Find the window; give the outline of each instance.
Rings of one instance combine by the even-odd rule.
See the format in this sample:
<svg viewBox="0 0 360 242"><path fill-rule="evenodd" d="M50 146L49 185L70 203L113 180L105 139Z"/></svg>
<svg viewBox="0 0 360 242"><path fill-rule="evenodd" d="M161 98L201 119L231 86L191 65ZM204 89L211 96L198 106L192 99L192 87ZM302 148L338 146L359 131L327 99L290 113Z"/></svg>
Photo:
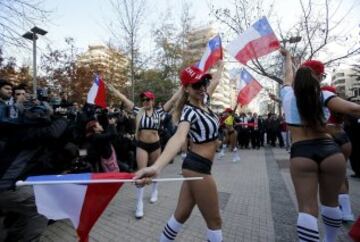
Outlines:
<svg viewBox="0 0 360 242"><path fill-rule="evenodd" d="M335 81L335 85L344 84L345 83L345 79L339 79Z"/></svg>

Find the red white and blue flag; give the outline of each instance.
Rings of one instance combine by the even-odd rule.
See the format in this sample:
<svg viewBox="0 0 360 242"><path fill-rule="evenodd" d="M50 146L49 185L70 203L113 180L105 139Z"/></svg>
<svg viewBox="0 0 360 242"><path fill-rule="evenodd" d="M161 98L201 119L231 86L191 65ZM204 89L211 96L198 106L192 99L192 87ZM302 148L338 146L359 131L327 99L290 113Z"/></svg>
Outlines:
<svg viewBox="0 0 360 242"><path fill-rule="evenodd" d="M123 179L132 179L134 174L126 173L84 173L82 174L56 175L36 176L28 177L25 182L34 183L44 183L48 185L33 185L34 189L36 205L39 213L44 215L49 219L57 220L64 219L70 219L77 232L80 242L87 242L89 233L91 229L104 210L123 184L124 183L114 183L114 180ZM72 183L62 184L50 184L67 181ZM91 182L103 182L108 184L95 183L91 184ZM112 184L109 180L113 180Z"/></svg>
<svg viewBox="0 0 360 242"><path fill-rule="evenodd" d="M93 82L92 86L88 93L87 98L87 103L96 105L100 107L105 108L107 107L106 100L106 91L105 84L99 75L96 75Z"/></svg>
<svg viewBox="0 0 360 242"><path fill-rule="evenodd" d="M201 59L196 65L198 68L205 72L207 72L211 67L215 65L217 61L223 58L223 51L222 46L221 39L219 35L216 35L207 43L205 51Z"/></svg>
<svg viewBox="0 0 360 242"><path fill-rule="evenodd" d="M261 91L262 87L260 83L245 69L244 68L241 72L239 80L237 82L237 90L239 90L239 93L237 98L237 102L241 105L243 106L249 104L254 97Z"/></svg>
<svg viewBox="0 0 360 242"><path fill-rule="evenodd" d="M252 25L250 28L241 34L227 46L227 49L230 54L241 63L245 65L249 60L261 57L270 53L280 48L280 43L272 29L266 17L263 17Z"/></svg>

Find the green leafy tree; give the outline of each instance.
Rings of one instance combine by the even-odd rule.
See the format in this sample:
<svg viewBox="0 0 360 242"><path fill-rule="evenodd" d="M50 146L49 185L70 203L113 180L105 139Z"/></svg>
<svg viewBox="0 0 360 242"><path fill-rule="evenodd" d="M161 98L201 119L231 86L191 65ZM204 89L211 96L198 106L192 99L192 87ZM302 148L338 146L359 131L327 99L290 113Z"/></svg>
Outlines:
<svg viewBox="0 0 360 242"><path fill-rule="evenodd" d="M139 103L139 94L147 90L153 91L156 97L156 102L160 102L163 103L170 99L173 94L173 91L175 87L175 84L171 81L173 80L163 78L163 72L160 70L154 69L151 69L147 70L141 71L140 75L136 78L138 78L137 84L135 88L135 94L136 92L135 101L137 103Z"/></svg>

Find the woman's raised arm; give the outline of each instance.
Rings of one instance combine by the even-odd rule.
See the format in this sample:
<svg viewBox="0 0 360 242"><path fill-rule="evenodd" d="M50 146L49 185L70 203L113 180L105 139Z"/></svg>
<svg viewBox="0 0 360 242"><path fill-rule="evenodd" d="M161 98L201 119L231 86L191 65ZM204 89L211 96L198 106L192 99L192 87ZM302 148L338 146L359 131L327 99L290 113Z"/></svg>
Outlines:
<svg viewBox="0 0 360 242"><path fill-rule="evenodd" d="M109 90L123 102L125 107L128 111L131 111L134 107L134 103L130 100L123 94L119 91L112 85L110 84L106 84Z"/></svg>

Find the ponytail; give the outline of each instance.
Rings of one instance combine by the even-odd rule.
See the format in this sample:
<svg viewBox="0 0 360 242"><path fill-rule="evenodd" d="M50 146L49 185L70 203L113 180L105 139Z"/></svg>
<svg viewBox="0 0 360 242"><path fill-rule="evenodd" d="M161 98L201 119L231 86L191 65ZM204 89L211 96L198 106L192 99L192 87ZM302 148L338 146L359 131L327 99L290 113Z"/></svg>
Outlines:
<svg viewBox="0 0 360 242"><path fill-rule="evenodd" d="M319 81L314 77L312 72L310 68L304 67L300 67L296 73L294 83L294 92L296 99L297 107L301 118L306 127L319 132L324 132L325 121L323 109L322 98L323 100L322 93L320 87Z"/></svg>

